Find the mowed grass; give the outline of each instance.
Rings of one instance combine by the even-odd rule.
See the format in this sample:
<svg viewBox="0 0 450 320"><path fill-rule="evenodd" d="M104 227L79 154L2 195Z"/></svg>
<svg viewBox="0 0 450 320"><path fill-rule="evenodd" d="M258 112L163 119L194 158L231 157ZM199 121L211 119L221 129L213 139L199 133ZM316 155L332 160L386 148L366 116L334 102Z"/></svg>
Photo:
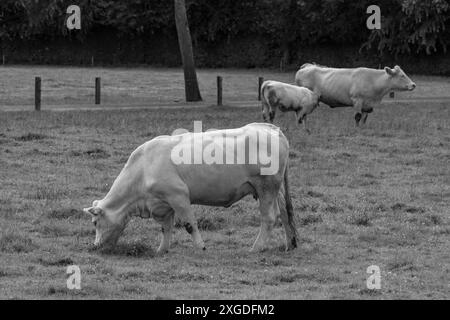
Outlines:
<svg viewBox="0 0 450 320"><path fill-rule="evenodd" d="M418 299L450 299L450 231L449 214L450 192L450 110L445 103L399 103L382 106L369 116L367 125L359 130L354 127L352 110L320 107L309 118L312 135L306 135L293 124L292 116L286 115L275 119L290 139L290 182L300 240L299 249L284 253L282 227L276 227L273 248L261 253L248 253L258 233L259 215L256 202L249 196L228 209L196 206L195 211L207 249L205 253L195 250L185 229L176 229L170 252L162 257L154 256L160 237L160 226L152 220L135 219L130 222L116 249L110 252L93 251L94 227L81 210L104 196L133 150L145 141L178 128L193 130L193 120L202 120L204 129L238 127L261 119L259 108L219 108L44 112L2 112L0 121L0 298L97 299L114 298L163 299L193 298L260 299ZM78 265L82 271L81 291L66 289L67 265ZM375 264L381 268L381 290L370 291L366 288L367 268Z"/></svg>
<svg viewBox="0 0 450 320"><path fill-rule="evenodd" d="M97 68L24 66L8 66L0 68L0 109L5 106L9 109L20 108L27 108L32 109L34 104L34 78L38 76L42 78L42 109L66 106L77 107L94 104L94 83L95 77L101 77L102 94L102 104L110 104L125 106L139 105L144 106L157 106L161 104L182 104L184 100L184 77L181 69L155 68ZM205 104L210 105L216 104L217 76L223 76L223 100L225 104L243 101L253 101L257 98L258 90L258 77L262 76L267 80L276 80L288 83L294 83L295 72L280 72L275 70L261 69L240 70L226 69L198 69L199 85ZM450 78L429 76L409 75L418 85L415 91L397 93L395 98L426 98L449 97Z"/></svg>

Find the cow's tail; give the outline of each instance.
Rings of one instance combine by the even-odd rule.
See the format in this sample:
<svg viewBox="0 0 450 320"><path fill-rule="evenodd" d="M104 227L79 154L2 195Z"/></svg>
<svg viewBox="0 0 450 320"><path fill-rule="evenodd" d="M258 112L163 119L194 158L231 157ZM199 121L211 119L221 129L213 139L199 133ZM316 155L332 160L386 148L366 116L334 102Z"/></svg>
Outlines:
<svg viewBox="0 0 450 320"><path fill-rule="evenodd" d="M298 244L299 235L297 229L295 225L295 219L291 196L290 195L290 190L289 185L288 176L289 160L284 171L283 183L280 189L278 197L278 204L280 212L281 219L286 233L286 238L287 250L291 250L297 248Z"/></svg>
<svg viewBox="0 0 450 320"><path fill-rule="evenodd" d="M266 80L261 86L260 90L260 94L262 103L267 103L267 98L265 94L266 90L266 89L268 86L268 84Z"/></svg>
<svg viewBox="0 0 450 320"><path fill-rule="evenodd" d="M260 90L262 114L265 122L272 121L271 116L271 108L267 94L267 90L270 88L269 84L266 80L262 85Z"/></svg>

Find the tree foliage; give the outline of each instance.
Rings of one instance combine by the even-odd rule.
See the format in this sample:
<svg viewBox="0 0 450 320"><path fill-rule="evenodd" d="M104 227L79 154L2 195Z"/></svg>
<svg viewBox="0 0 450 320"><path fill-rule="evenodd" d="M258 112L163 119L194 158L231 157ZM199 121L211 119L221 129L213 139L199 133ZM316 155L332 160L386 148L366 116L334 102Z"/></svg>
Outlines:
<svg viewBox="0 0 450 320"><path fill-rule="evenodd" d="M274 48L296 47L308 45L318 45L325 43L361 45L362 49L397 55L422 53L430 55L439 52L445 52L450 42L450 0L380 0L375 3L368 0L355 1L344 0L187 0L188 16L194 43L210 44L225 43L231 39L246 36L254 36L263 37L268 45ZM32 39L36 37L63 37L69 34L65 26L66 8L72 4L80 5L82 13L82 30L77 34L81 40L100 29L106 28L112 30L122 37L147 37L157 34L176 34L172 1L162 0L1 0L0 5L0 39L7 42L16 39ZM371 4L380 5L382 14L382 29L370 31L364 26L367 18L366 9Z"/></svg>
<svg viewBox="0 0 450 320"><path fill-rule="evenodd" d="M391 9L386 15L383 15L383 26L381 30L374 31L369 37L363 47L370 48L376 45L378 51L383 52L389 52L396 55L425 52L429 54L440 51L445 52L450 41L450 0L397 0L392 2Z"/></svg>

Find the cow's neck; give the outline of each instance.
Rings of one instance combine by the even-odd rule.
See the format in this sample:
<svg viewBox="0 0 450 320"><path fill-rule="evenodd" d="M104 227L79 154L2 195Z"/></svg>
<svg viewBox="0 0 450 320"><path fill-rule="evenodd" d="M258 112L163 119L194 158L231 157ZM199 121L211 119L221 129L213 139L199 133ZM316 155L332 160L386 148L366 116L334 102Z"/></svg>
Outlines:
<svg viewBox="0 0 450 320"><path fill-rule="evenodd" d="M389 78L389 75L383 70L378 70L376 71L380 73L375 83L375 89L380 101L388 92L392 91L392 87L391 82Z"/></svg>
<svg viewBox="0 0 450 320"><path fill-rule="evenodd" d="M133 205L142 198L142 185L141 180L143 176L126 166L121 172L114 182L110 190L103 200L99 204L110 216L111 219L115 222L120 223L125 219Z"/></svg>

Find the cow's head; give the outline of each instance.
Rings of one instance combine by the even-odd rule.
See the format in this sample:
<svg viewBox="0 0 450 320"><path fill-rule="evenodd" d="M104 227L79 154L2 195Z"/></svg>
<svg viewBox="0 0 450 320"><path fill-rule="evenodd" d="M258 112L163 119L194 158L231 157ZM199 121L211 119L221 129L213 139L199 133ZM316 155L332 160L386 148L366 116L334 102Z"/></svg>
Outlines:
<svg viewBox="0 0 450 320"><path fill-rule="evenodd" d="M391 88L394 90L403 91L411 91L415 89L416 88L416 84L407 76L401 68L397 65L392 69L388 67L385 67L385 71L389 77L390 81Z"/></svg>
<svg viewBox="0 0 450 320"><path fill-rule="evenodd" d="M88 214L92 217L92 222L96 229L96 236L94 244L99 247L102 246L114 246L117 242L125 227L128 220L127 216L118 219L114 216L103 209L98 205L100 201L95 200L92 207L83 209L84 212Z"/></svg>

